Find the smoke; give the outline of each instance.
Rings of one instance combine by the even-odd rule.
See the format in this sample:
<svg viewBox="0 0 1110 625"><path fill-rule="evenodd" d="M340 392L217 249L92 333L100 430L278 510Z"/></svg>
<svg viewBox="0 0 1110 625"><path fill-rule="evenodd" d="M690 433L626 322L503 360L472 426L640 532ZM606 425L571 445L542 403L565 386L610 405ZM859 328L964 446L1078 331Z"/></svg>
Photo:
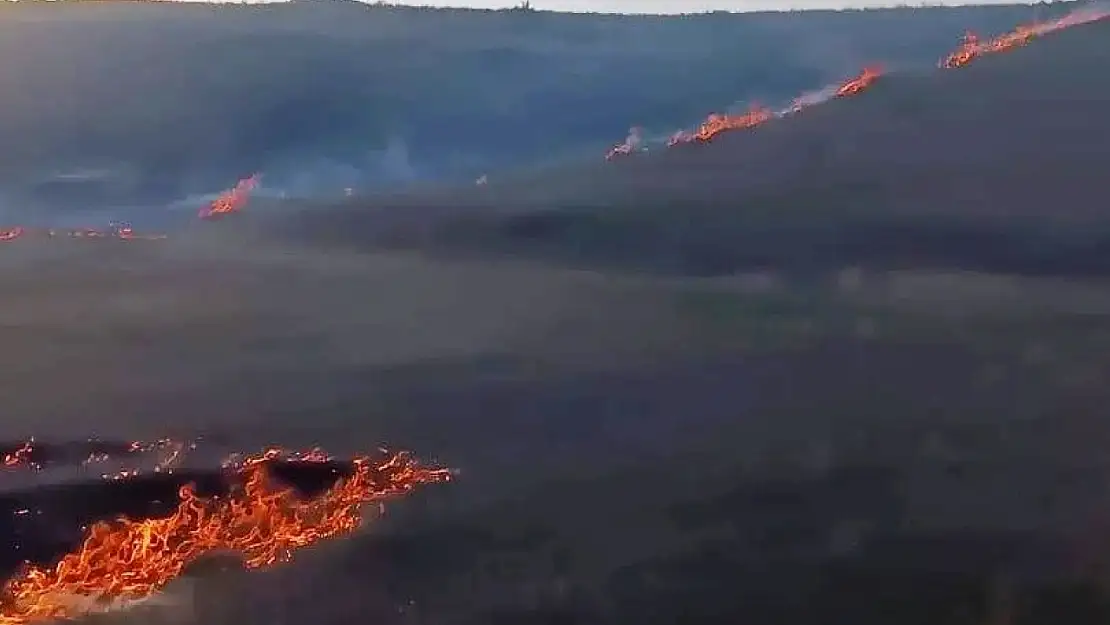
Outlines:
<svg viewBox="0 0 1110 625"><path fill-rule="evenodd" d="M1057 19L1034 25L1031 29L1038 35L1046 34L1067 28L1110 18L1110 2L1098 2L1090 5L1081 7Z"/></svg>
<svg viewBox="0 0 1110 625"><path fill-rule="evenodd" d="M821 104L833 98L837 92L839 85L834 83L818 89L804 92L793 100L789 106L778 111L777 115L782 116L801 109Z"/></svg>

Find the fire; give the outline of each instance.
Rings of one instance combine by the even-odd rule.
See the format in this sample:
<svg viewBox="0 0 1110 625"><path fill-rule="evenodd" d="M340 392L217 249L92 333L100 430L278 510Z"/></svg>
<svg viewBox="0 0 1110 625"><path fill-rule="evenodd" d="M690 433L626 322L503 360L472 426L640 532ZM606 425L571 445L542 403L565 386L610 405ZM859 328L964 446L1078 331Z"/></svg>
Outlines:
<svg viewBox="0 0 1110 625"><path fill-rule="evenodd" d="M202 219L216 219L241 210L245 207L249 200L251 192L256 188L262 175L257 173L249 177L241 180L233 188L226 191L209 204L201 208L197 215Z"/></svg>
<svg viewBox="0 0 1110 625"><path fill-rule="evenodd" d="M21 237L24 233L24 228L17 226L14 227L0 228L0 242L12 241Z"/></svg>
<svg viewBox="0 0 1110 625"><path fill-rule="evenodd" d="M225 459L221 466L226 469L240 469L268 462L279 461L290 463L304 462L309 463L323 463L332 462L337 460L321 448L316 447L304 452L287 450L277 447L269 447L262 452L252 456L243 456L239 454L234 454Z"/></svg>
<svg viewBox="0 0 1110 625"><path fill-rule="evenodd" d="M37 466L31 459L34 451L33 441L26 441L20 447L13 451L4 455L3 464L5 467L28 466Z"/></svg>
<svg viewBox="0 0 1110 625"><path fill-rule="evenodd" d="M693 132L681 131L672 136L668 143L669 147L682 143L707 142L723 132L753 128L773 119L775 115L771 109L759 105L753 104L746 113L738 114L711 114Z"/></svg>
<svg viewBox="0 0 1110 625"><path fill-rule="evenodd" d="M835 93L835 97L849 97L861 93L871 87L883 74L882 68L876 65L872 65L864 68L858 75L844 82L840 85Z"/></svg>
<svg viewBox="0 0 1110 625"><path fill-rule="evenodd" d="M752 106L750 110L741 114L712 114L694 130L682 130L673 134L667 142L668 146L709 141L722 132L753 128L776 118L789 116L831 99L855 96L869 89L885 72L879 65L866 66L857 76L838 84L799 96L786 108L777 112L758 106ZM938 64L945 68L964 67L980 57L1021 47L1041 36L1074 26L1110 18L1110 8L1095 8L1076 11L1056 20L1020 26L1009 32L985 41L972 32L967 32L960 46ZM645 150L637 134L610 149L606 156L607 160Z"/></svg>
<svg viewBox="0 0 1110 625"><path fill-rule="evenodd" d="M754 103L746 112L738 114L711 114L694 130L682 130L673 134L667 141L668 147L684 144L710 141L719 134L730 131L750 129L764 124L774 119L791 115L835 97L847 97L856 95L868 89L885 73L879 65L871 65L864 68L859 74L841 83L830 85L818 91L806 93L793 100L790 106L778 112ZM642 135L639 129L634 130L624 142L613 147L606 156L607 160L647 149L642 139Z"/></svg>
<svg viewBox="0 0 1110 625"><path fill-rule="evenodd" d="M100 521L89 528L81 546L51 567L28 566L6 582L0 607L0 625L13 625L78 617L89 610L74 607L73 597L89 598L95 602L139 601L153 595L183 573L190 563L207 554L232 552L239 555L246 568L255 569L289 561L295 551L324 540L349 534L361 527L363 507L406 494L421 485L449 480L453 474L447 469L423 467L408 453L393 453L378 461L363 456L352 461L353 470L348 476L339 478L326 492L306 500L290 488L274 486L267 472L266 455L246 459L235 473L243 479L225 497L201 497L190 484L180 489L177 510L164 519ZM311 452L305 456L319 460L320 456Z"/></svg>
<svg viewBox="0 0 1110 625"><path fill-rule="evenodd" d="M28 469L36 471L41 470L47 465L76 465L89 466L114 460L133 458L140 455L156 455L153 472L169 471L182 460L186 451L196 449L196 443L178 441L166 438L151 442L135 441L127 442L91 440L75 443L40 443L33 438L19 443L0 447L3 467ZM137 475L141 472L132 468L125 468L116 473L101 475L106 479L118 479L119 475Z"/></svg>
<svg viewBox="0 0 1110 625"><path fill-rule="evenodd" d="M1025 46L1038 37L1071 27L1101 20L1110 17L1110 9L1094 9L1083 11L1077 11L1058 19L1026 25L1020 25L1012 31L984 41L977 35L970 31L966 33L959 47L940 61L938 65L943 68L954 68L965 67L980 57L1007 51Z"/></svg>

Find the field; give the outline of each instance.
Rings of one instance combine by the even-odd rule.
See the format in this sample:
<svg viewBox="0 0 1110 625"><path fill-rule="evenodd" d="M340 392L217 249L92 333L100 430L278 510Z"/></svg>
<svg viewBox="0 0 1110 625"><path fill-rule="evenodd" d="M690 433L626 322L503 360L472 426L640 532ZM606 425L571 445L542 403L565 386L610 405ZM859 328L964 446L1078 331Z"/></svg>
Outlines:
<svg viewBox="0 0 1110 625"><path fill-rule="evenodd" d="M1075 28L960 71L894 74L867 93L711 143L611 162L580 162L491 176L489 185L448 184L250 209L217 223L182 226L167 241L17 241L0 249L0 383L6 439L203 438L202 451L320 444L340 454L389 444L460 470L457 479L398 500L356 538L323 545L290 564L259 572L197 576L190 623L278 623L712 623L850 625L1095 625L1110 619L1110 476L1107 472L1110 325L1103 170L1110 159L1108 24ZM185 618L173 610L142 620Z"/></svg>

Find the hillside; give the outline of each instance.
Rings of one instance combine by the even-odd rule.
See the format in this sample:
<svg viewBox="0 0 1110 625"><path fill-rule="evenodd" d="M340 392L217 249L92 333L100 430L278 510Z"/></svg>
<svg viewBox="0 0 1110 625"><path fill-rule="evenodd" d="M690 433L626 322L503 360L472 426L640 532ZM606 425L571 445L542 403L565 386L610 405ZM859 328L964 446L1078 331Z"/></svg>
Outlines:
<svg viewBox="0 0 1110 625"><path fill-rule="evenodd" d="M506 88L528 112L547 112L535 135L557 131L574 158L491 169L486 185L434 177L333 202L322 194L282 203L259 193L242 212L202 221L189 201L163 239L48 236L36 229L0 243L0 455L0 567L69 554L67 565L23 574L25 593L0 592L0 622L27 625L26 608L77 616L73 596L115 599L122 588L167 587L142 612L90 618L97 623L396 625L1106 625L1110 620L1110 489L1105 452L1110 445L1110 298L1100 246L1106 227L1100 170L1107 160L1107 24L1077 27L951 71L934 68L962 29L997 10L903 12L641 19L514 15L364 8L225 7L79 3L5 9L0 49L16 40L44 57L3 56L7 79L34 66L54 72L11 94L10 137L44 129L44 148L16 142L4 158L8 217L24 218L45 206L49 218L175 189L228 188L243 167L287 139L294 156L363 142L323 123L351 120L336 112L300 136L294 96L319 106L336 82L322 70L379 72L365 93L396 97L416 119L427 101L441 113L427 130L476 129L496 94L445 80L440 69L478 70L477 57L448 45L508 41L532 53ZM780 66L738 54L746 46L777 46L785 69L810 68L802 91L851 75L831 50L855 49L854 20L871 20L896 59L901 41L935 31L938 41L858 94L700 142L604 161L604 150L658 103L683 126L760 85L743 71L778 82ZM383 446L458 470L454 480L376 506L364 481L322 508L270 492L200 504L186 492L172 523L112 523L84 542L90 521L168 513L183 481L222 494L247 454L278 446L307 452L290 472L333 477L358 468L342 460ZM591 108L585 96L608 80L636 67L621 88L653 97ZM53 168L73 149L72 189L31 187L19 176ZM134 187L95 187L124 177L91 157L110 147L132 164ZM132 207L136 231L149 232L176 209L154 201ZM263 570L228 570L227 541L247 541ZM489 148L527 152L510 114ZM66 81L66 71L126 57L131 72L105 66L95 79ZM286 107L243 135L230 134L243 111ZM682 31L696 44L667 47L635 33ZM664 82L665 57L688 55L714 71L701 74L676 61ZM312 56L319 49L358 51L377 44L389 56ZM579 51L581 62L548 83L543 72ZM357 15L375 16L393 29L370 38ZM89 112L56 130L44 121L65 111ZM596 124L580 145L571 130L582 114ZM406 158L410 164L438 150L413 140ZM359 534L338 539L318 527L350 529L365 514ZM572 47L570 33L614 31ZM636 54L605 62L609 41ZM147 93L111 92L111 85L165 88ZM324 536L290 562L268 563ZM326 178L299 155L294 169ZM267 164L263 179L293 184ZM273 58L312 75L283 74ZM205 84L204 98L176 99ZM202 149L215 136L228 151ZM319 445L341 460L322 463Z"/></svg>
<svg viewBox="0 0 1110 625"><path fill-rule="evenodd" d="M360 245L412 246L431 251L484 255L494 251L581 264L607 264L654 271L708 275L772 266L809 270L858 264L880 267L920 266L1041 273L1104 273L1110 270L1110 234L1103 163L1110 162L1110 126L1104 105L1110 93L1110 22L1104 21L1049 36L1025 48L983 60L967 68L893 73L859 96L830 102L746 132L725 133L706 145L683 146L608 162L600 160L521 178L492 179L489 185L384 196L365 206L355 201L327 212L305 212L296 227Z"/></svg>
<svg viewBox="0 0 1110 625"><path fill-rule="evenodd" d="M214 6L124 2L29 3L0 6L0 87L6 95L0 119L0 195L8 212L23 218L107 207L156 223L162 211L150 209L193 193L211 193L259 170L273 188L298 196L333 196L346 187L364 190L422 181L471 180L483 172L577 159L604 149L635 123L664 134L695 121L708 110L755 98L772 102L855 71L863 63L878 60L897 68L931 66L938 51L950 47L967 27L992 34L1033 16L1029 6L652 17L415 9L343 3ZM91 171L99 175L85 184L59 182L58 176ZM1037 9L1045 17L1069 8L1061 3Z"/></svg>

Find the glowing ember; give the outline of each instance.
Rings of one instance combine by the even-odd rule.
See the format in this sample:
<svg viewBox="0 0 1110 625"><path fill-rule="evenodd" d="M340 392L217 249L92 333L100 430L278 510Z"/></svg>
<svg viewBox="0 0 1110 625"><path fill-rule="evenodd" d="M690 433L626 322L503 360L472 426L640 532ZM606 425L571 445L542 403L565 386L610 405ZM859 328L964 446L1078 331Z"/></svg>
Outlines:
<svg viewBox="0 0 1110 625"><path fill-rule="evenodd" d="M31 459L34 450L33 441L25 441L21 447L10 453L5 454L3 460L3 465L7 467L24 466L36 466Z"/></svg>
<svg viewBox="0 0 1110 625"><path fill-rule="evenodd" d="M83 544L52 567L27 566L5 584L0 613L0 625L12 625L77 617L89 610L74 607L73 597L89 598L97 602L140 601L153 595L183 573L190 563L207 554L232 552L238 554L247 568L259 568L290 560L294 551L330 538L352 533L361 526L364 506L408 493L419 485L450 480L451 471L421 467L409 454L396 453L376 462L365 456L353 461L353 473L336 481L329 490L308 500L299 497L293 489L272 486L261 457L247 458L239 472L244 480L225 497L201 498L191 486L181 488L179 506L171 516L159 519L100 522L89 528Z"/></svg>
<svg viewBox="0 0 1110 625"><path fill-rule="evenodd" d="M32 438L3 453L3 466L9 468L22 468L37 471L50 464L88 466L141 455L156 455L153 472L169 471L181 461L186 451L195 449L197 444L165 439L149 442L106 442L90 440L79 443L50 444L37 442ZM118 472L101 474L106 479L116 479L138 475L142 472L133 468L122 468Z"/></svg>
<svg viewBox="0 0 1110 625"><path fill-rule="evenodd" d="M244 456L235 453L223 461L222 467L226 469L240 469L271 461L317 463L325 463L337 460L321 448L316 447L304 452L287 450L276 447L266 448L262 453L251 456Z"/></svg>
<svg viewBox="0 0 1110 625"><path fill-rule="evenodd" d="M245 207L249 200L251 192L256 188L262 175L257 173L247 178L240 180L235 187L223 193L208 205L201 208L197 215L202 219L216 219L241 210Z"/></svg>
<svg viewBox="0 0 1110 625"><path fill-rule="evenodd" d="M1025 46L1035 39L1044 35L1075 26L1110 18L1110 9L1093 9L1077 11L1058 19L1051 21L1019 26L1012 31L984 41L979 38L975 33L967 32L958 48L940 61L938 65L943 68L954 68L965 67L982 56L1008 51Z"/></svg>

